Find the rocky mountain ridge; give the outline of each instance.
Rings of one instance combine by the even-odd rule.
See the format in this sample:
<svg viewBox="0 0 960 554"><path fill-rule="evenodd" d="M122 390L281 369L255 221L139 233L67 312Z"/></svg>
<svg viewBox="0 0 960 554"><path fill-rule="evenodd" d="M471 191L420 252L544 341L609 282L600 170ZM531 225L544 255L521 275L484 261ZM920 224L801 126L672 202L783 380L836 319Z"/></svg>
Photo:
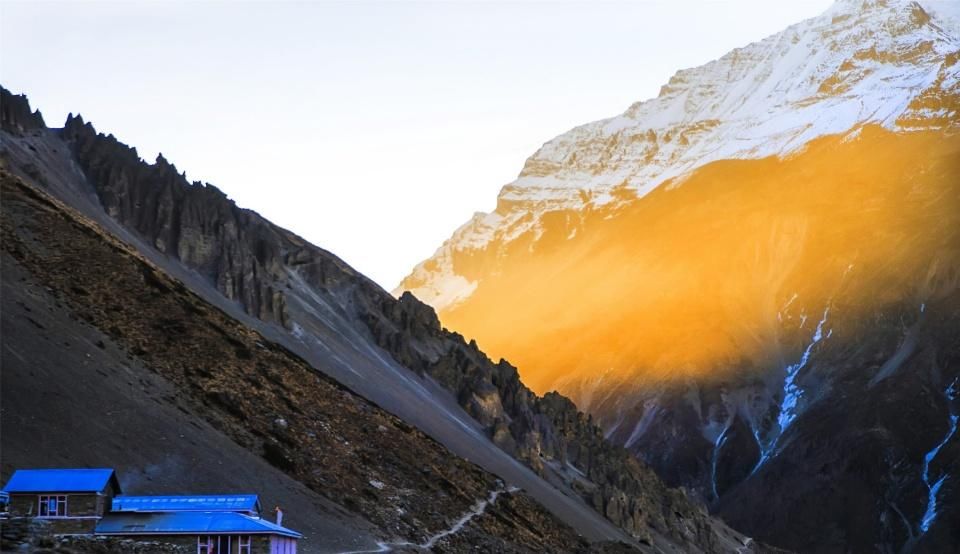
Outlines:
<svg viewBox="0 0 960 554"><path fill-rule="evenodd" d="M331 254L233 204L215 187L190 182L161 156L153 165L143 162L135 151L71 114L62 130L38 130L19 139L12 130L5 141L4 161L10 169L77 207L216 305L289 348L341 382L417 426L454 450L524 489L583 534L592 539L626 537L618 528L655 548L712 551L739 548L744 542L682 492L664 487L654 474L624 451L605 442L599 429L568 401L557 396L539 398L520 383L516 369L505 362L494 363L460 336L441 328L433 310L409 295L397 300ZM529 465L540 477L520 469L504 452ZM5 103L18 98L5 93Z"/></svg>
<svg viewBox="0 0 960 554"><path fill-rule="evenodd" d="M535 552L545 549L585 552L606 546L592 546L531 499L448 450L410 426L313 369L301 359L207 303L124 244L107 235L98 225L0 168L2 202L4 371L3 378L3 474L26 464L109 465L123 470L123 486L132 493L149 481L151 489L185 493L183 488L228 486L257 491L290 511L286 521L307 535L300 548L305 552L338 552L375 547L375 541L416 545L432 540L445 548L462 552L477 544L494 551ZM495 490L500 497L443 540L433 539Z"/></svg>

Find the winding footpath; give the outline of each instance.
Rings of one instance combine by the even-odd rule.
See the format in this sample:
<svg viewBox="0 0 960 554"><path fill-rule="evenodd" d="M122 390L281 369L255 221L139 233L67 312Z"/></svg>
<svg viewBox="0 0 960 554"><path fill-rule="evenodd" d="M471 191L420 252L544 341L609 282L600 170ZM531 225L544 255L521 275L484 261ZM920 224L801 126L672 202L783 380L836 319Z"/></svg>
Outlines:
<svg viewBox="0 0 960 554"><path fill-rule="evenodd" d="M408 541L386 542L377 542L377 550L362 550L343 552L339 554L370 554L388 552L401 547L427 550L436 546L438 542L459 532L473 519L483 514L488 506L494 504L499 495L503 493L513 493L519 491L518 487L502 485L493 490L486 499L479 500L450 527L431 536L425 541L421 543L413 543Z"/></svg>

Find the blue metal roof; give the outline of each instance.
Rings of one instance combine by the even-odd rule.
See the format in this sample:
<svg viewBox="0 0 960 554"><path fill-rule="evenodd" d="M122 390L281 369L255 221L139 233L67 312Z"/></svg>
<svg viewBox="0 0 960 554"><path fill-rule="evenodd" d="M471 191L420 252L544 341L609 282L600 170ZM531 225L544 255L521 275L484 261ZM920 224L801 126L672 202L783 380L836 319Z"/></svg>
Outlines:
<svg viewBox="0 0 960 554"><path fill-rule="evenodd" d="M243 495L188 495L138 496L118 496L113 499L111 511L116 512L162 512L185 511L221 511L257 513L261 511L258 496L253 493Z"/></svg>
<svg viewBox="0 0 960 554"><path fill-rule="evenodd" d="M196 534L272 534L301 539L301 534L268 521L236 512L161 512L155 513L131 512L111 513L104 516L96 526L95 533L107 535Z"/></svg>
<svg viewBox="0 0 960 554"><path fill-rule="evenodd" d="M102 468L100 469L26 469L16 470L2 490L9 493L69 492L101 492L111 483L119 492L120 488L113 469Z"/></svg>

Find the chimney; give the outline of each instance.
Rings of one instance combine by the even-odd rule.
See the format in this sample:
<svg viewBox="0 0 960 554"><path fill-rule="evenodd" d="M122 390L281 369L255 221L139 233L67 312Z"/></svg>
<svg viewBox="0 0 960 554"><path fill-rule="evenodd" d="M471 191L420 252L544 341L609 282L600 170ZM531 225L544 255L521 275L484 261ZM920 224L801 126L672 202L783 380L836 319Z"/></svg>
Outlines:
<svg viewBox="0 0 960 554"><path fill-rule="evenodd" d="M282 525L283 513L282 509L278 506L275 507L276 519L276 524L278 525Z"/></svg>

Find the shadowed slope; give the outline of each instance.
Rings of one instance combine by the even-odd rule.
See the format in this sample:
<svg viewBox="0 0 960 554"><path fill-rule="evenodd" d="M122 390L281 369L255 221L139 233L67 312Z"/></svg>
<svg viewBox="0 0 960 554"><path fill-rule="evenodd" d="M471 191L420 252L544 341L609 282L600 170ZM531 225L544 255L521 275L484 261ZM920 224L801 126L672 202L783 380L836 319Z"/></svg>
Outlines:
<svg viewBox="0 0 960 554"><path fill-rule="evenodd" d="M130 470L126 485L138 491L214 492L214 487L279 487L264 491L266 499L286 499L301 509L289 519L316 533L302 544L304 552L326 552L373 544L373 540L399 537L418 542L445 528L501 484L493 475L456 456L428 437L314 370L301 359L208 304L88 221L2 170L4 285L4 327L18 342L4 345L4 471L23 465L108 465ZM452 539L508 552L588 551L588 544L530 499L513 491L461 529ZM31 348L56 339L38 354Z"/></svg>

